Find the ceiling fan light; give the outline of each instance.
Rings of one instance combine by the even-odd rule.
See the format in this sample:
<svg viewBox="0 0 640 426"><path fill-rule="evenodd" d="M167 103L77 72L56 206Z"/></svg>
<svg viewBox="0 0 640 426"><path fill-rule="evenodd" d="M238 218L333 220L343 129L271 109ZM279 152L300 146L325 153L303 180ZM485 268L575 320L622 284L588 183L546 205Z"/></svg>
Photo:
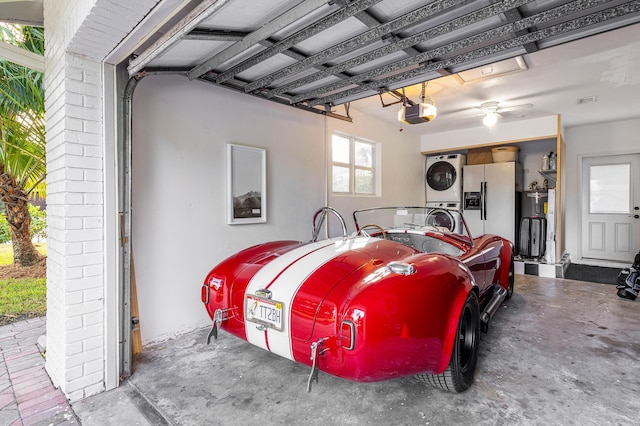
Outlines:
<svg viewBox="0 0 640 426"><path fill-rule="evenodd" d="M497 116L494 112L488 111L483 119L483 124L490 127L496 124L497 120Z"/></svg>

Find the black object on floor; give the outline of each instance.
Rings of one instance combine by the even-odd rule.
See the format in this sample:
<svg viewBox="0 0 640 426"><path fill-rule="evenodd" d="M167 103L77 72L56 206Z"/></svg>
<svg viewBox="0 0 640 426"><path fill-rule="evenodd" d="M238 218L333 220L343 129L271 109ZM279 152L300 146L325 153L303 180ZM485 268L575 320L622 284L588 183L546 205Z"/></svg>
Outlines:
<svg viewBox="0 0 640 426"><path fill-rule="evenodd" d="M604 267L570 263L565 273L563 278L574 280L591 282L609 284L617 284L617 278L620 272L619 268Z"/></svg>

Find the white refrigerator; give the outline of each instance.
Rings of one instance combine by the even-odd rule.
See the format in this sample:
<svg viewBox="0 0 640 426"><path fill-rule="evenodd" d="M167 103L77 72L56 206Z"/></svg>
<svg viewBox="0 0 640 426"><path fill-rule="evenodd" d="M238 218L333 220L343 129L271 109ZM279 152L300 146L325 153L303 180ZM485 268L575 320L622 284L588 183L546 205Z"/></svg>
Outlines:
<svg viewBox="0 0 640 426"><path fill-rule="evenodd" d="M510 240L517 247L516 240L520 218L521 195L523 188L523 168L518 162L501 162L463 166L463 202L464 216L471 233L475 237L484 234L495 234Z"/></svg>

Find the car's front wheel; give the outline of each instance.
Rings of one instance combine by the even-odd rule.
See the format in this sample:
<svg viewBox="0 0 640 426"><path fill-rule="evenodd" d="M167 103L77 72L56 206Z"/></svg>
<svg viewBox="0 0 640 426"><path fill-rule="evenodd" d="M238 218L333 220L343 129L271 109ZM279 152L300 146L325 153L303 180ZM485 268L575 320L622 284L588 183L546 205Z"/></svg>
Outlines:
<svg viewBox="0 0 640 426"><path fill-rule="evenodd" d="M432 385L446 391L458 393L464 391L470 387L473 381L478 357L478 349L480 329L480 315L478 301L476 294L472 291L470 291L459 319L454 346L448 367L443 373L434 375L432 374L420 374L416 376L418 380Z"/></svg>

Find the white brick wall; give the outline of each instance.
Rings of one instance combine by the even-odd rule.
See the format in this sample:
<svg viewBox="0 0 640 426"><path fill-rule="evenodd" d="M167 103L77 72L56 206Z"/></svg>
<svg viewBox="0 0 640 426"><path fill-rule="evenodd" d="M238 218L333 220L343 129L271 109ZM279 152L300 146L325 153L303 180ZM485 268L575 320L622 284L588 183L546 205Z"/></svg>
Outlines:
<svg viewBox="0 0 640 426"><path fill-rule="evenodd" d="M47 307L47 350L46 367L54 383L73 401L103 391L105 387L105 289L116 284L105 282L104 158L103 79L101 61L160 0L82 0L45 0L45 76L48 188L47 206L48 218Z"/></svg>
<svg viewBox="0 0 640 426"><path fill-rule="evenodd" d="M55 382L72 401L87 396L87 389L94 393L104 390L103 349L104 324L102 320L104 307L102 300L105 284L102 279L103 261L102 197L103 185L101 176L102 164L102 146L100 138L86 133L86 129L102 128L101 102L96 106L95 99L102 98L102 86L96 78L101 72L100 62L68 53L47 63L46 73L53 68L58 78L51 83L47 78L46 93L59 93L63 89L64 95L47 96L47 119L48 203L48 276L47 369ZM92 108L76 105L84 102L84 96L90 96Z"/></svg>

